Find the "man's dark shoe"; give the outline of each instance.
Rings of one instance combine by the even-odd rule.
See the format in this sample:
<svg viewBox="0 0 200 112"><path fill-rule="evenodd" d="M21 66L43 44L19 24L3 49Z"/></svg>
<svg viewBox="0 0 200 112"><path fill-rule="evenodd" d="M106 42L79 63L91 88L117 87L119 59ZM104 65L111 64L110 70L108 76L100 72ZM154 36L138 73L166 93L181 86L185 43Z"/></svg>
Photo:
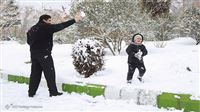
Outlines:
<svg viewBox="0 0 200 112"><path fill-rule="evenodd" d="M63 93L58 92L56 93L50 93L50 97L55 96L59 96L63 94Z"/></svg>
<svg viewBox="0 0 200 112"><path fill-rule="evenodd" d="M35 94L28 94L29 97L34 97Z"/></svg>

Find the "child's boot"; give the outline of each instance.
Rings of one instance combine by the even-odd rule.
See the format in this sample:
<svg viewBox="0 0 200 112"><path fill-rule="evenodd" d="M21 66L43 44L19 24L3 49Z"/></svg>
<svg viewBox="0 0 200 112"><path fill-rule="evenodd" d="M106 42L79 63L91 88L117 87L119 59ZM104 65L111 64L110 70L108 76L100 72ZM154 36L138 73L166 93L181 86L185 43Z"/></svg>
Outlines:
<svg viewBox="0 0 200 112"><path fill-rule="evenodd" d="M127 80L127 83L130 84L133 82L131 80Z"/></svg>
<svg viewBox="0 0 200 112"><path fill-rule="evenodd" d="M143 82L142 77L139 76L137 77L140 82Z"/></svg>

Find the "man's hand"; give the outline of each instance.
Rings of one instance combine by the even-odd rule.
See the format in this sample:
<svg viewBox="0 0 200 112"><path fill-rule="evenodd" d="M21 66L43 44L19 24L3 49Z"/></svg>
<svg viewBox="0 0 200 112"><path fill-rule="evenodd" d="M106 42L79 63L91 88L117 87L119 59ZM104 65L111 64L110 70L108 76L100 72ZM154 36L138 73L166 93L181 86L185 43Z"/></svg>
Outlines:
<svg viewBox="0 0 200 112"><path fill-rule="evenodd" d="M81 20L82 20L81 13L82 12L78 12L75 16L75 21L78 22Z"/></svg>

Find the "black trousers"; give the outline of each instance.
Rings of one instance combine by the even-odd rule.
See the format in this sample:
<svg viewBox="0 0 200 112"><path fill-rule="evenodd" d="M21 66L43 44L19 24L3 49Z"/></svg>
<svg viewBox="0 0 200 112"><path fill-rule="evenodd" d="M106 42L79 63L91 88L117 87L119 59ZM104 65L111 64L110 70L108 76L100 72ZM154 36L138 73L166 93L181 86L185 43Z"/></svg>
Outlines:
<svg viewBox="0 0 200 112"><path fill-rule="evenodd" d="M132 78L136 68L139 70L139 76L142 77L146 71L146 69L144 65L144 63L136 63L138 64L134 63L136 64L132 63L134 64L128 64L128 69L127 80L132 80Z"/></svg>
<svg viewBox="0 0 200 112"><path fill-rule="evenodd" d="M57 90L55 78L55 70L52 56L50 55L52 54L42 53L39 53L35 54L31 54L31 62L32 60L31 72L29 86L29 91L28 89L29 94L34 95L36 92L38 88L39 84L41 80L42 71L43 71L45 78L47 82L47 85L49 89L50 94L53 94L58 92Z"/></svg>

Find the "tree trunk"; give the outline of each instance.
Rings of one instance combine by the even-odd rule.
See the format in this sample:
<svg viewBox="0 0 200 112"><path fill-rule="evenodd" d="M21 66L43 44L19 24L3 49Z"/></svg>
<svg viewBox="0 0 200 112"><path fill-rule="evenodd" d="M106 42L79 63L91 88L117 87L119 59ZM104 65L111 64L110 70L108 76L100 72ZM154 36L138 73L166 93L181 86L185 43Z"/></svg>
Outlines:
<svg viewBox="0 0 200 112"><path fill-rule="evenodd" d="M114 51L105 37L104 38L104 42L108 47L111 51L114 56L116 55Z"/></svg>

